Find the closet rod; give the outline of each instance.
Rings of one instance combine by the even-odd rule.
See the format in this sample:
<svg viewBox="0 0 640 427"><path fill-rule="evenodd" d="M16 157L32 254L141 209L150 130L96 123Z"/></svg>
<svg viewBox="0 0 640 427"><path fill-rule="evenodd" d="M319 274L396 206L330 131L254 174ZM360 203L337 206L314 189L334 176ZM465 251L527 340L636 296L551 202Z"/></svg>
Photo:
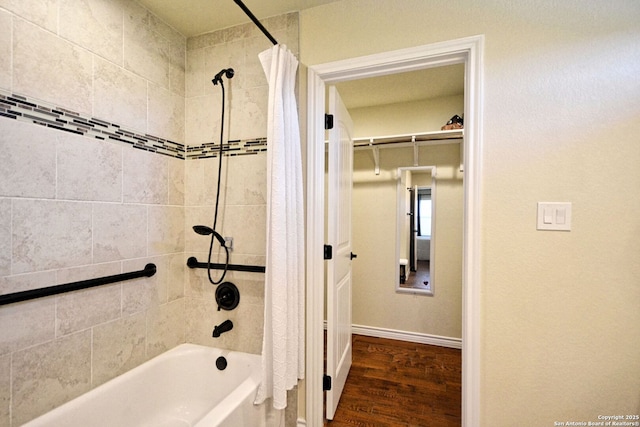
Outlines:
<svg viewBox="0 0 640 427"><path fill-rule="evenodd" d="M145 266L143 270L125 273L80 281L36 289L7 294L0 296L0 305L4 305L69 292L113 283L128 280L144 277L151 277L156 273L157 269L155 264L151 263Z"/></svg>
<svg viewBox="0 0 640 427"><path fill-rule="evenodd" d="M255 16L241 0L233 0L245 13L253 22L263 33L275 46L279 43L276 40L260 22Z"/></svg>
<svg viewBox="0 0 640 427"><path fill-rule="evenodd" d="M455 130L451 130L427 132L408 134L393 135L369 137L358 138L354 138L354 148L361 148L377 146L382 147L391 147L398 144L408 144L407 146L414 144L431 143L435 144L442 143L453 140L463 139L464 132L461 128Z"/></svg>

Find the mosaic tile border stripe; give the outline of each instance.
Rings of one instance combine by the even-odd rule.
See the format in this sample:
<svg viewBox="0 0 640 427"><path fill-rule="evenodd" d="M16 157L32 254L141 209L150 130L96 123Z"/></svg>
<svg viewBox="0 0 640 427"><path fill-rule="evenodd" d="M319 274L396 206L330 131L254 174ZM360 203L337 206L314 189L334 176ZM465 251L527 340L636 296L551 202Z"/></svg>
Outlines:
<svg viewBox="0 0 640 427"><path fill-rule="evenodd" d="M62 108L35 102L23 96L0 91L0 117L26 122L101 140L106 140L122 142L139 149L180 159L197 159L217 157L219 153L219 143L208 143L197 146L186 146L180 143L147 134L141 134L124 129L120 125L89 117L84 117L78 113ZM223 145L223 156L251 155L266 151L267 147L266 137L246 140L232 140Z"/></svg>
<svg viewBox="0 0 640 427"><path fill-rule="evenodd" d="M40 125L51 128L97 139L116 141L128 144L136 148L181 159L184 159L185 148L183 144L148 134L141 134L124 129L120 125L89 117L84 117L80 114L63 108L33 102L26 97L14 94L9 95L5 92L0 94L0 116Z"/></svg>
<svg viewBox="0 0 640 427"><path fill-rule="evenodd" d="M231 140L224 144L222 148L223 152L223 156L229 156L252 155L267 151L267 142L266 138L255 138L257 139L241 140ZM208 143L198 146L187 146L187 159L200 159L205 158L218 157L220 147L218 143Z"/></svg>

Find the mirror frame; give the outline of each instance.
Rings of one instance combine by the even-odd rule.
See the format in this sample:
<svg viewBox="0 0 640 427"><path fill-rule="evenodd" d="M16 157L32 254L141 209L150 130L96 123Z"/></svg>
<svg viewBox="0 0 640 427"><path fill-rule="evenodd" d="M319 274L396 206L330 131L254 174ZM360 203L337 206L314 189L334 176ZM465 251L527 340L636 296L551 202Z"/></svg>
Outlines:
<svg viewBox="0 0 640 427"><path fill-rule="evenodd" d="M436 225L436 203L437 198L436 177L436 166L414 166L410 167L398 167L397 171L396 218L396 231L395 238L396 242L395 261L395 289L396 293L416 295L435 296L435 281L436 273L435 269ZM419 172L423 173L430 172L431 176L432 206L432 230L430 246L430 275L431 289L427 290L403 287L400 286L400 267L399 263L401 244L401 237L407 216L406 209L406 183L402 181L404 172Z"/></svg>

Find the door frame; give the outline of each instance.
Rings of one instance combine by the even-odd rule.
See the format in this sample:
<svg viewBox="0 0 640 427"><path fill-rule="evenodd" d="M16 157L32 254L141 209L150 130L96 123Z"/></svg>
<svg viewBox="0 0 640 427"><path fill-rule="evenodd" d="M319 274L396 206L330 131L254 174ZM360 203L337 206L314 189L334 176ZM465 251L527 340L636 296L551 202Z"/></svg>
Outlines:
<svg viewBox="0 0 640 427"><path fill-rule="evenodd" d="M482 156L482 100L484 35L470 37L310 66L307 75L307 118L306 223L307 227L306 248L306 340L305 424L310 427L322 427L324 418L323 410L324 296L325 277L323 252L325 224L324 164L324 141L325 84L392 74L461 63L465 63L465 86L464 103L465 129L463 147L464 171L464 207L462 352L462 426L471 427L480 424L480 267Z"/></svg>

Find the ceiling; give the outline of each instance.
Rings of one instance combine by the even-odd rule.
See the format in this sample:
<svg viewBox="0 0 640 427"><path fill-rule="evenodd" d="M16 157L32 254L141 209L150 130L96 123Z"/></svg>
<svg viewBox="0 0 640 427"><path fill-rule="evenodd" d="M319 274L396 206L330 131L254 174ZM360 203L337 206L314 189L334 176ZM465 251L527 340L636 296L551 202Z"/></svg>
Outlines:
<svg viewBox="0 0 640 427"><path fill-rule="evenodd" d="M344 103L348 109L416 101L449 96L460 95L464 94L464 64L452 65L384 76L338 83L336 86Z"/></svg>
<svg viewBox="0 0 640 427"><path fill-rule="evenodd" d="M250 20L234 0L137 0L143 5L185 36L189 37L249 22ZM290 12L298 11L330 3L337 0L242 0L246 7L260 20L270 17L284 14Z"/></svg>
<svg viewBox="0 0 640 427"><path fill-rule="evenodd" d="M415 101L433 98L463 94L464 86L464 64L459 64L404 73L345 82L336 85L347 108L356 108ZM185 36L189 37L250 22L249 18L233 0L137 0L143 5ZM259 20L270 17L332 3L336 0L243 0L243 2Z"/></svg>

